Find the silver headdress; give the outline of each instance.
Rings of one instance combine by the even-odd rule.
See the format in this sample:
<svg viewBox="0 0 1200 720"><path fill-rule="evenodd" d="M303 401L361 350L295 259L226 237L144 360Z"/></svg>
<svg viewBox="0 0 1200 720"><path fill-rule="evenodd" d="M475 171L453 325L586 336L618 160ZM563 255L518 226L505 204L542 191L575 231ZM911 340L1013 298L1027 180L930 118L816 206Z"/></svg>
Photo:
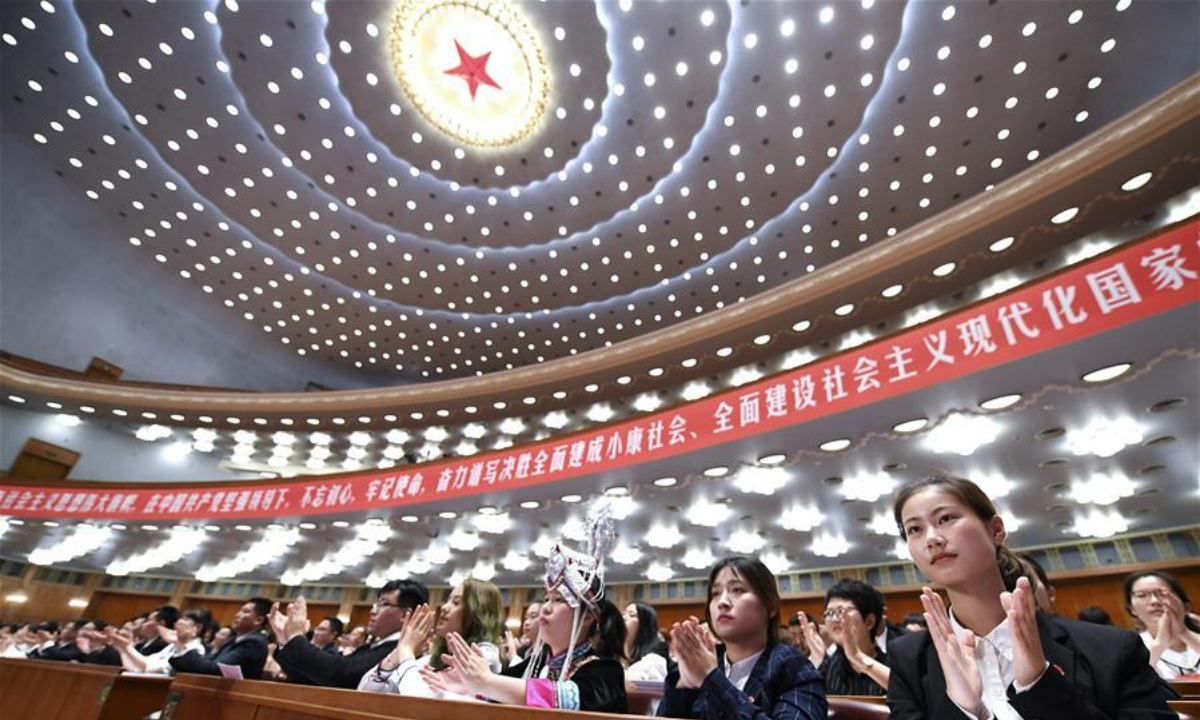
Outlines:
<svg viewBox="0 0 1200 720"><path fill-rule="evenodd" d="M577 641L582 619L581 609L593 614L597 604L605 595L604 577L605 559L615 543L615 532L611 506L608 501L602 499L589 510L586 520L587 536L583 550L572 549L561 538L555 545L547 560L545 583L547 591L557 590L563 598L574 610L571 638L563 668L560 677L564 678L569 675L570 665ZM540 656L542 642L539 636L538 645L531 654L531 659ZM534 663L530 662L527 673L533 670Z"/></svg>

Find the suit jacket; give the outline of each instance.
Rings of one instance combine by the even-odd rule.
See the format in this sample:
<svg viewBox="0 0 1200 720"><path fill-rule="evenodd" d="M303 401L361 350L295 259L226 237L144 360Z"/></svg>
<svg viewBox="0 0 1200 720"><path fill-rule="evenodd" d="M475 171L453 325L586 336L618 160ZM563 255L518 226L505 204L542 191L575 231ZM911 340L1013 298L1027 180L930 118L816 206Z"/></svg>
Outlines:
<svg viewBox="0 0 1200 720"><path fill-rule="evenodd" d="M1008 692L1010 703L1026 720L1132 720L1136 719L1177 720L1177 714L1168 709L1167 701L1176 695L1150 667L1148 652L1138 636L1130 631L1038 614L1038 625L1043 651L1050 665L1040 680L1029 690L1018 695L1010 685ZM887 698L892 720L967 720L967 716L947 697L945 680L935 647L928 632L909 633L889 643L890 679Z"/></svg>
<svg viewBox="0 0 1200 720"><path fill-rule="evenodd" d="M119 667L123 666L120 654L116 649L108 645L104 645L88 654L83 658L82 662L89 664L107 665Z"/></svg>
<svg viewBox="0 0 1200 720"><path fill-rule="evenodd" d="M275 660L287 674L289 681L302 684L350 689L356 689L363 676L393 651L399 641L391 640L372 646L362 645L349 656L326 652L315 646L303 636L297 636L275 651Z"/></svg>
<svg viewBox="0 0 1200 720"><path fill-rule="evenodd" d="M168 643L160 637L156 637L149 640L143 641L134 645L134 649L143 655L147 656L155 654L166 648Z"/></svg>
<svg viewBox="0 0 1200 720"><path fill-rule="evenodd" d="M37 655L30 653L29 658L53 661L72 662L83 662L85 655L73 641L68 643L58 643L51 647L37 651Z"/></svg>
<svg viewBox="0 0 1200 720"><path fill-rule="evenodd" d="M264 634L255 632L228 642L214 654L204 655L200 651L194 650L169 659L169 663L177 673L188 673L208 675L221 675L218 664L235 665L240 666L244 679L261 680L268 653L268 643Z"/></svg>
<svg viewBox="0 0 1200 720"><path fill-rule="evenodd" d="M802 653L781 643L768 646L755 664L742 690L738 690L728 679L723 671L724 646L718 646L718 665L697 689L683 689L676 687L680 677L678 669L672 670L665 680L664 695L656 714L663 717L745 720L824 720L827 716L827 704L823 678Z"/></svg>

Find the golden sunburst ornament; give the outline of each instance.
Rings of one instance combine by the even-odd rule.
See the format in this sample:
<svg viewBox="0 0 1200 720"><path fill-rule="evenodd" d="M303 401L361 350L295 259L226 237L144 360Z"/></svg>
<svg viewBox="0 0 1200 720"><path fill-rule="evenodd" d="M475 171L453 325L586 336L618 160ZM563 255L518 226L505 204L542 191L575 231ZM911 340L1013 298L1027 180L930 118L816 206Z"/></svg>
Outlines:
<svg viewBox="0 0 1200 720"><path fill-rule="evenodd" d="M399 0L393 13L390 49L395 75L411 103L432 126L463 144L484 147L501 147L518 143L534 132L543 121L549 101L550 74L541 44L529 24L516 9L503 0Z"/></svg>

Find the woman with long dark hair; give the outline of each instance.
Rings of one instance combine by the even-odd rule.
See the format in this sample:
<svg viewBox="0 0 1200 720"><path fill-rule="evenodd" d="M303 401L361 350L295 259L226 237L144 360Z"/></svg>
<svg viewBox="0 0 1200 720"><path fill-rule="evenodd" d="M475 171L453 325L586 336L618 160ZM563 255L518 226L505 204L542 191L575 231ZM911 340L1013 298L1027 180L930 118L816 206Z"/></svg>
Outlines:
<svg viewBox="0 0 1200 720"><path fill-rule="evenodd" d="M776 580L770 570L756 558L734 556L721 559L710 572L704 625L695 616L673 626L671 633L671 649L679 667L668 674L664 688L664 696L656 712L659 716L685 718L738 718L742 720L824 720L827 710L823 679L805 656L795 649L777 642L776 629L779 625L780 601Z"/></svg>
<svg viewBox="0 0 1200 720"><path fill-rule="evenodd" d="M1133 633L1038 613L1031 585L1019 560L1005 546L1005 524L987 494L969 480L937 476L902 486L893 502L894 519L920 572L945 588L950 601L949 610L940 596L926 586L921 597L929 632L905 635L888 644L891 672L887 695L893 720L987 718L1014 720L1021 718L1176 718L1166 705L1173 694L1148 666L1148 651Z"/></svg>
<svg viewBox="0 0 1200 720"><path fill-rule="evenodd" d="M1124 584L1125 608L1141 630L1141 637L1149 652L1150 663L1162 678L1172 679L1180 676L1200 673L1200 625L1190 613L1191 601L1181 584L1170 574L1160 571L1143 571L1130 574Z"/></svg>
<svg viewBox="0 0 1200 720"><path fill-rule="evenodd" d="M659 625L657 613L652 606L640 602L634 602L627 605L623 616L626 629L624 653L627 661L626 674L627 680L663 680L666 676L668 667L666 646L659 633Z"/></svg>

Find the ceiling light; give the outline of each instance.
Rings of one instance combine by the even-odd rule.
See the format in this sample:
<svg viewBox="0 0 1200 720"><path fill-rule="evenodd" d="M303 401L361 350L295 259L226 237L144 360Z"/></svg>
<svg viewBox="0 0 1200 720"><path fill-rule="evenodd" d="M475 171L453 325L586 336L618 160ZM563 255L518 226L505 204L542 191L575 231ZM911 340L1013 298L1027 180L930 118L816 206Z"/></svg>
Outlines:
<svg viewBox="0 0 1200 720"><path fill-rule="evenodd" d="M508 514L495 513L497 514L483 514L475 516L472 519L475 526L481 533L494 534L502 534L507 532L511 529L513 522Z"/></svg>
<svg viewBox="0 0 1200 720"><path fill-rule="evenodd" d="M460 529L454 531L447 539L447 544L451 549L461 551L472 551L478 548L482 544L482 540L477 533Z"/></svg>
<svg viewBox="0 0 1200 720"><path fill-rule="evenodd" d="M893 535L898 532L898 528L892 513L884 511L874 514L871 518L868 528L873 534L882 535Z"/></svg>
<svg viewBox="0 0 1200 720"><path fill-rule="evenodd" d="M24 603L28 601L28 596L23 592L20 591L12 593L5 596L5 600L7 603L20 604Z"/></svg>
<svg viewBox="0 0 1200 720"><path fill-rule="evenodd" d="M646 571L646 575L647 579L653 582L664 582L671 579L675 573L669 566L658 562L655 562L650 564Z"/></svg>
<svg viewBox="0 0 1200 720"><path fill-rule="evenodd" d="M686 401L692 401L700 399L709 395L712 392L708 385L702 382L694 381L685 386L681 393L681 397Z"/></svg>
<svg viewBox="0 0 1200 720"><path fill-rule="evenodd" d="M386 441L393 445L402 445L412 439L409 433L400 429L391 429L385 436ZM322 433L315 433L309 439L315 444L328 444L329 436ZM316 435L324 435L325 443L318 443Z"/></svg>
<svg viewBox="0 0 1200 720"><path fill-rule="evenodd" d="M734 484L740 492L748 494L772 495L785 486L789 480L789 475L784 469L776 467L748 467L739 471L734 480Z"/></svg>
<svg viewBox="0 0 1200 720"><path fill-rule="evenodd" d="M604 490L604 494L608 496L615 497L627 496L629 493L628 487L624 486L613 486Z"/></svg>
<svg viewBox="0 0 1200 720"><path fill-rule="evenodd" d="M892 429L897 432L904 433L910 433L918 431L927 426L929 422L927 418L918 418L893 425Z"/></svg>
<svg viewBox="0 0 1200 720"><path fill-rule="evenodd" d="M715 562L715 558L711 552L706 548L690 549L682 559L683 566L693 569L706 569L712 566Z"/></svg>
<svg viewBox="0 0 1200 720"><path fill-rule="evenodd" d="M168 437L173 433L171 429L161 425L154 424L140 427L135 433L135 437L140 440L147 442L151 442Z"/></svg>
<svg viewBox="0 0 1200 720"><path fill-rule="evenodd" d="M598 423L603 423L608 421L615 415L615 411L607 404L597 404L588 409L586 416L589 420Z"/></svg>
<svg viewBox="0 0 1200 720"><path fill-rule="evenodd" d="M430 443L439 443L443 442L449 437L449 433L445 428L437 426L432 426L423 431L423 438Z"/></svg>
<svg viewBox="0 0 1200 720"><path fill-rule="evenodd" d="M49 547L35 549L29 556L29 563L36 565L53 565L63 563L90 553L104 546L111 536L112 531L109 527L96 526L88 524L81 524L55 544Z"/></svg>
<svg viewBox="0 0 1200 720"><path fill-rule="evenodd" d="M1100 383L1112 380L1126 373L1133 366L1129 363L1121 363L1094 370L1082 376L1082 381L1090 383Z"/></svg>
<svg viewBox="0 0 1200 720"><path fill-rule="evenodd" d="M894 479L883 473L861 474L848 477L841 485L842 493L846 499L870 502L874 502L884 495L888 495L894 491L896 484Z"/></svg>
<svg viewBox="0 0 1200 720"><path fill-rule="evenodd" d="M524 509L537 509L541 504L537 501L524 501L520 503L520 507Z"/></svg>
<svg viewBox="0 0 1200 720"><path fill-rule="evenodd" d="M322 432L314 432L309 435L309 442L314 445L325 446L331 444L332 438L329 434ZM237 439L238 435L245 431L238 431L235 435L235 440ZM389 442L396 442L391 439L391 433L389 433ZM403 432L401 431L391 431L394 432ZM408 439L406 435L404 439ZM251 432L251 437L254 437Z"/></svg>
<svg viewBox="0 0 1200 720"><path fill-rule="evenodd" d="M525 425L519 418L508 418L499 424L499 431L508 435L517 435L527 430Z"/></svg>
<svg viewBox="0 0 1200 720"><path fill-rule="evenodd" d="M1067 432L1067 447L1074 454L1078 456L1089 454L1104 458L1111 457L1127 447L1141 443L1144 438L1140 425L1130 417L1095 420L1084 428Z"/></svg>
<svg viewBox="0 0 1200 720"><path fill-rule="evenodd" d="M79 425L81 421L80 417L70 414L60 413L55 416L56 422L66 427L74 427Z"/></svg>
<svg viewBox="0 0 1200 720"><path fill-rule="evenodd" d="M987 417L957 414L952 415L928 433L925 441L928 448L937 453L942 454L953 453L964 456L972 455L979 447L994 442L1000 433L1000 425Z"/></svg>
<svg viewBox="0 0 1200 720"><path fill-rule="evenodd" d="M730 469L726 466L714 466L705 469L702 474L707 477L721 477L727 475Z"/></svg>
<svg viewBox="0 0 1200 720"><path fill-rule="evenodd" d="M172 529L166 540L156 546L127 558L109 563L105 570L108 575L123 576L132 573L141 573L151 569L173 565L199 548L207 536L204 529L181 526Z"/></svg>
<svg viewBox="0 0 1200 720"><path fill-rule="evenodd" d="M956 264L952 262L948 262L941 265L934 269L933 274L938 277L943 277L953 272L956 268Z"/></svg>
<svg viewBox="0 0 1200 720"><path fill-rule="evenodd" d="M610 557L611 561L620 565L632 565L638 562L642 557L642 553L638 548L625 545L621 545L613 550Z"/></svg>
<svg viewBox="0 0 1200 720"><path fill-rule="evenodd" d="M634 409L640 412L652 412L662 405L662 401L657 395L651 394L641 394L634 401Z"/></svg>
<svg viewBox="0 0 1200 720"><path fill-rule="evenodd" d="M728 546L731 551L738 554L747 555L751 555L755 554L766 544L766 540L762 536L757 533L743 530L739 530L732 533L728 540Z"/></svg>
<svg viewBox="0 0 1200 720"><path fill-rule="evenodd" d="M510 549L501 561L502 566L507 570L513 572L524 572L533 564L529 557L511 550Z"/></svg>
<svg viewBox="0 0 1200 720"><path fill-rule="evenodd" d="M813 554L823 557L837 557L846 553L849 551L850 546L845 537L839 534L828 534L814 536L811 548Z"/></svg>
<svg viewBox="0 0 1200 720"><path fill-rule="evenodd" d="M543 421L544 426L554 429L560 429L567 425L569 420L565 412L559 411L554 411L546 415Z"/></svg>
<svg viewBox="0 0 1200 720"><path fill-rule="evenodd" d="M978 405L983 409L993 411L1004 409L1012 406L1021 400L1022 394L1009 394L996 397L983 401Z"/></svg>
<svg viewBox="0 0 1200 720"><path fill-rule="evenodd" d="M996 253L1002 252L1012 246L1015 240L1014 236L1009 236L993 242L989 247L989 250Z"/></svg>
<svg viewBox="0 0 1200 720"><path fill-rule="evenodd" d="M1130 522L1114 510L1101 511L1093 508L1087 515L1076 517L1071 531L1081 537L1106 538L1128 530Z"/></svg>
<svg viewBox="0 0 1200 720"><path fill-rule="evenodd" d="M487 432L486 427L478 423L474 423L466 425L462 429L463 436L473 439L480 439L486 436Z"/></svg>
<svg viewBox="0 0 1200 720"><path fill-rule="evenodd" d="M562 502L572 504L578 503L583 500L583 496L578 494L568 494L561 497Z"/></svg>
<svg viewBox="0 0 1200 720"><path fill-rule="evenodd" d="M653 483L654 485L660 487L670 487L676 485L678 481L676 477L664 477L654 480Z"/></svg>
<svg viewBox="0 0 1200 720"><path fill-rule="evenodd" d="M998 473L969 473L968 477L986 493L989 497L994 499L1008 496L1016 484L1003 475Z"/></svg>
<svg viewBox="0 0 1200 720"><path fill-rule="evenodd" d="M851 440L847 439L837 439L823 443L819 446L821 450L828 452L836 452L844 450L851 445Z"/></svg>
<svg viewBox="0 0 1200 720"><path fill-rule="evenodd" d="M912 559L911 553L905 541L897 539L892 550L892 555L902 560L911 561Z"/></svg>
<svg viewBox="0 0 1200 720"><path fill-rule="evenodd" d="M1110 505L1123 498L1132 496L1136 491L1136 487L1128 477L1115 473L1093 475L1088 480L1073 482L1071 486L1071 499L1080 504Z"/></svg>
<svg viewBox="0 0 1200 720"><path fill-rule="evenodd" d="M780 519L780 525L788 530L799 532L806 532L811 530L822 522L825 517L816 506L792 506L783 512Z"/></svg>
<svg viewBox="0 0 1200 720"><path fill-rule="evenodd" d="M646 543L652 547L662 549L669 549L675 547L683 540L683 536L677 527L672 525L653 525L645 538Z"/></svg>
<svg viewBox="0 0 1200 720"><path fill-rule="evenodd" d="M759 465L770 466L778 465L782 463L786 460L786 455L782 453L775 454L771 454L762 456L758 458L757 462Z"/></svg>
<svg viewBox="0 0 1200 720"><path fill-rule="evenodd" d="M1152 177L1152 172L1145 172L1131 178L1121 185L1121 189L1125 191L1133 191L1143 187Z"/></svg>

